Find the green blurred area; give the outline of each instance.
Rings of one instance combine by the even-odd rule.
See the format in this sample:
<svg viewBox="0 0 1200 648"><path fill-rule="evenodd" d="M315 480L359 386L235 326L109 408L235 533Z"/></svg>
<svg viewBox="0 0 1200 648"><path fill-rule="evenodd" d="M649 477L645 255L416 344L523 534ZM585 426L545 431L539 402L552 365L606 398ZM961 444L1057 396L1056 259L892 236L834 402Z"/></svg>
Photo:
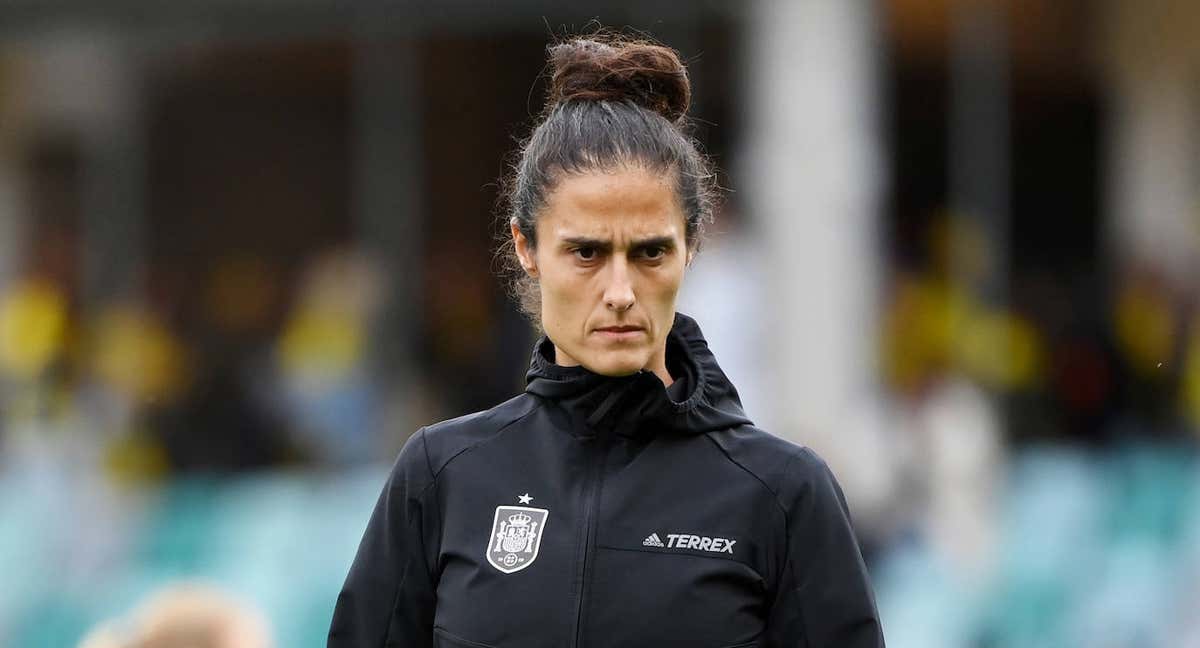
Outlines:
<svg viewBox="0 0 1200 648"><path fill-rule="evenodd" d="M68 471L25 469L0 476L0 567L7 584L0 596L0 645L33 648L75 646L93 625L124 617L159 589L186 581L210 585L252 605L267 618L278 646L323 646L336 597L387 470L381 466L335 475L277 472L230 478L191 478L174 480L160 487L131 490L112 489L95 483L95 490L51 488L62 480L73 481Z"/></svg>

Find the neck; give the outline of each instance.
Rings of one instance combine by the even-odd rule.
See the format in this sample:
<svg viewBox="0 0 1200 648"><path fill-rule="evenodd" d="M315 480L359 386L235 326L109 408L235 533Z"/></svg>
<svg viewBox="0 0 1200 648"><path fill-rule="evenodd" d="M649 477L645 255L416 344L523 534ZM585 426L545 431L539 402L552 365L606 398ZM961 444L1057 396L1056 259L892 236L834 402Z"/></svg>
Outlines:
<svg viewBox="0 0 1200 648"><path fill-rule="evenodd" d="M670 387L674 380L668 371L665 364L665 357L659 355L657 364L653 364L645 367L659 377L665 387Z"/></svg>

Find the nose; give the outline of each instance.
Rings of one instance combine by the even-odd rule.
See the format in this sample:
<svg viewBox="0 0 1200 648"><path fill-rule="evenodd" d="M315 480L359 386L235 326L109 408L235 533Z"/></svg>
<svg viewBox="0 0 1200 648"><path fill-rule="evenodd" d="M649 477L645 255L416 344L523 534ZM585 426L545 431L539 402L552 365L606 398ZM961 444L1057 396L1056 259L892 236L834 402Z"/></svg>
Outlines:
<svg viewBox="0 0 1200 648"><path fill-rule="evenodd" d="M617 258L611 265L611 270L609 274L609 280L604 295L604 300L607 308L619 312L627 311L634 303L635 297L627 264L624 259Z"/></svg>

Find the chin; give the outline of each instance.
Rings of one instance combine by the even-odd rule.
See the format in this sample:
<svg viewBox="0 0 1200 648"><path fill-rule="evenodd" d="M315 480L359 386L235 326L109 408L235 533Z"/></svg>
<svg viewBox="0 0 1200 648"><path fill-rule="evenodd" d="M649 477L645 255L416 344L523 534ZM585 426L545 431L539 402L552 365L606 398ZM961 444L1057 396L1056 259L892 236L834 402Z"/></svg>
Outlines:
<svg viewBox="0 0 1200 648"><path fill-rule="evenodd" d="M631 351L606 351L595 355L588 364L590 369L594 372L602 375L615 376L621 376L635 373L646 366L648 359L645 354L630 350Z"/></svg>

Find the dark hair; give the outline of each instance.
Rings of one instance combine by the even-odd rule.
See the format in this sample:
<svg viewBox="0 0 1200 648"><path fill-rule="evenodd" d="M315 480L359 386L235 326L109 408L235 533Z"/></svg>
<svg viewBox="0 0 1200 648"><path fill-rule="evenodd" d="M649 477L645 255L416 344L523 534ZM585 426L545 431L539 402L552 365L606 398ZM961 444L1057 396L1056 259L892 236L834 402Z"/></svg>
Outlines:
<svg viewBox="0 0 1200 648"><path fill-rule="evenodd" d="M691 99L690 81L677 52L667 46L613 36L594 36L563 41L549 46L550 86L544 109L530 136L522 143L504 186L500 250L509 280L509 289L524 314L540 329L540 294L536 279L528 275L518 261L508 223L515 218L522 235L536 248L536 220L556 182L564 175L613 170L632 165L656 172L673 174L674 185L685 216L685 236L689 252L698 251L705 223L710 222L716 186L710 163L688 131L690 127L686 115Z"/></svg>

